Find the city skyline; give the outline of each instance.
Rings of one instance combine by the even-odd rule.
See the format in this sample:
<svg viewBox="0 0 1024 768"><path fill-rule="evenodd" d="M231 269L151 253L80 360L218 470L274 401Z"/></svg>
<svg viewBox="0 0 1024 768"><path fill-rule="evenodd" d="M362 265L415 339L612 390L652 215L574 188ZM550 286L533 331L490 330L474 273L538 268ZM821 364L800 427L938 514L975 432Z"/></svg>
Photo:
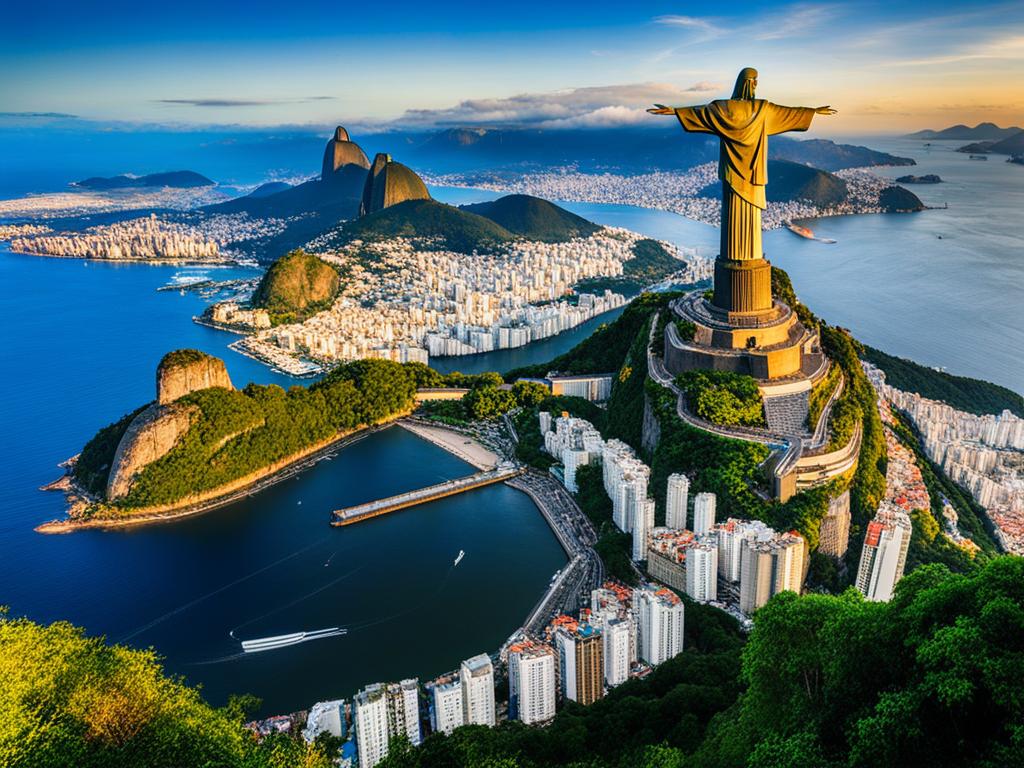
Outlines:
<svg viewBox="0 0 1024 768"><path fill-rule="evenodd" d="M766 9L739 2L726 11L704 2L686 5L655 3L641 8L563 4L556 7L526 7L512 16L495 9L425 8L404 4L345 11L320 3L282 12L248 3L245 10L188 3L139 9L113 4L100 8L61 3L48 11L24 6L9 11L11 27L20 31L0 53L0 63L9 75L0 86L3 121L73 116L89 121L176 126L235 126L328 125L342 118L360 130L429 129L458 125L525 126L553 129L650 125L644 110L650 103L693 104L727 96L736 71L748 64L760 68L762 92L778 103L833 104L843 119L814 127L820 135L906 131L985 121L1015 125L1024 115L1024 92L1011 84L1024 65L1024 12L1018 4L932 6L918 1L894 6L874 2L792 3ZM50 22L55 11L65 23L57 30Z"/></svg>

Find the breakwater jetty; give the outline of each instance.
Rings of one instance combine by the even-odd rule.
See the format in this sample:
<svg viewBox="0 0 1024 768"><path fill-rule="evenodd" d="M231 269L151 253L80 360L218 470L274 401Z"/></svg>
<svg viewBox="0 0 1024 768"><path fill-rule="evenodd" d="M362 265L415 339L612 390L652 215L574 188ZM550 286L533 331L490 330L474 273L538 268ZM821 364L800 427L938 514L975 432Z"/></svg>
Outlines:
<svg viewBox="0 0 1024 768"><path fill-rule="evenodd" d="M346 526L402 509L508 480L523 473L525 469L510 463L504 463L492 470L482 471L469 476L447 481L420 489L399 494L382 499L338 510L332 513L331 526Z"/></svg>

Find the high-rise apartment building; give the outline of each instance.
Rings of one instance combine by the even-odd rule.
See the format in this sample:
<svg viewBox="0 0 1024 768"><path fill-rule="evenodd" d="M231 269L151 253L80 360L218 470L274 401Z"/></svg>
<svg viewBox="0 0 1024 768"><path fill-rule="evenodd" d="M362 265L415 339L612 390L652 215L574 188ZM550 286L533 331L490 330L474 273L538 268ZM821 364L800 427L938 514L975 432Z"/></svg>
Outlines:
<svg viewBox="0 0 1024 768"><path fill-rule="evenodd" d="M421 743L421 736L418 687L417 678L401 680L401 682L388 684L386 688L388 711L389 732L391 736L405 735L410 743L417 746Z"/></svg>
<svg viewBox="0 0 1024 768"><path fill-rule="evenodd" d="M851 519L850 506L850 492L847 490L838 496L830 500L828 511L821 523L819 537L819 544L818 551L833 558L843 558L847 552Z"/></svg>
<svg viewBox="0 0 1024 768"><path fill-rule="evenodd" d="M602 631L604 674L605 681L609 687L614 687L628 680L631 664L632 624L627 618L615 618L605 622Z"/></svg>
<svg viewBox="0 0 1024 768"><path fill-rule="evenodd" d="M667 483L666 506L666 526L672 529L681 530L687 528L687 520L689 489L689 480L685 474L670 474Z"/></svg>
<svg viewBox="0 0 1024 768"><path fill-rule="evenodd" d="M556 698L556 685L555 654L549 646L531 641L526 641L510 646L508 659L510 696L509 703L509 717L527 724L543 723L553 718L555 714Z"/></svg>
<svg viewBox="0 0 1024 768"><path fill-rule="evenodd" d="M640 658L649 664L657 665L675 656L683 650L684 634L684 605L680 599L668 589L656 589L651 586L643 586L634 590L634 605L637 612L639 627Z"/></svg>
<svg viewBox="0 0 1024 768"><path fill-rule="evenodd" d="M555 644L558 654L560 693L564 698L583 704L590 704L602 697L604 690L604 656L603 639L601 631L588 624L581 624L573 632L563 628L555 633Z"/></svg>
<svg viewBox="0 0 1024 768"><path fill-rule="evenodd" d="M632 530L632 558L636 563L647 559L648 538L653 526L655 507L654 500L645 498L637 504Z"/></svg>
<svg viewBox="0 0 1024 768"><path fill-rule="evenodd" d="M460 669L464 720L464 724L475 724L491 726L496 725L494 686L494 674L492 662L487 654L481 654L462 662Z"/></svg>
<svg viewBox="0 0 1024 768"><path fill-rule="evenodd" d="M716 497L714 493L707 492L697 493L694 499L694 524L692 529L695 535L699 536L707 533L711 530L715 523L716 503Z"/></svg>
<svg viewBox="0 0 1024 768"><path fill-rule="evenodd" d="M367 686L356 694L353 700L353 722L357 747L359 768L372 768L387 756L390 735L386 692L383 685L378 683Z"/></svg>
<svg viewBox="0 0 1024 768"><path fill-rule="evenodd" d="M704 536L699 539L687 545L685 549L685 559L684 563L685 573L686 594L694 600L700 602L717 601L718 560L718 547L714 537Z"/></svg>
<svg viewBox="0 0 1024 768"><path fill-rule="evenodd" d="M912 531L911 519L904 511L894 505L883 503L873 520L868 524L857 575L856 586L867 599L875 601L887 601L891 599L896 584L903 574Z"/></svg>
<svg viewBox="0 0 1024 768"><path fill-rule="evenodd" d="M762 606L773 596L782 591L793 591L799 594L802 588L805 561L807 555L805 541L797 532L791 531L766 540L758 538L746 539L741 551L740 578L740 611L749 615Z"/></svg>
<svg viewBox="0 0 1024 768"><path fill-rule="evenodd" d="M434 731L449 734L464 724L462 687L461 682L457 677L443 682L434 683L430 688L431 702L431 726Z"/></svg>

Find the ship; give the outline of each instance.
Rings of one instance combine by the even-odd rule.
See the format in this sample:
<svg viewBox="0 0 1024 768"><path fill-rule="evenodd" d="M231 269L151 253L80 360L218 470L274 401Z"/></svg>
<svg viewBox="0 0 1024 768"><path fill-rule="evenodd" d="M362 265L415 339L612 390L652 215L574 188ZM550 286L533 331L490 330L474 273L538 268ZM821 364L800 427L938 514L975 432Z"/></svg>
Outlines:
<svg viewBox="0 0 1024 768"><path fill-rule="evenodd" d="M786 222L785 225L791 232L807 239L828 244L833 244L837 242L836 240L829 238L818 238L809 228L798 225L792 222Z"/></svg>
<svg viewBox="0 0 1024 768"><path fill-rule="evenodd" d="M347 634L347 630L339 627L334 627L317 630L293 633L282 635L241 641L242 648L245 653L253 653L281 648L309 641Z"/></svg>
<svg viewBox="0 0 1024 768"><path fill-rule="evenodd" d="M971 154L969 157L970 160L978 160L987 161L989 156L985 155Z"/></svg>
<svg viewBox="0 0 1024 768"><path fill-rule="evenodd" d="M464 550L460 550L460 551L456 559L454 560L453 567L458 565L461 561L464 558L465 554Z"/></svg>

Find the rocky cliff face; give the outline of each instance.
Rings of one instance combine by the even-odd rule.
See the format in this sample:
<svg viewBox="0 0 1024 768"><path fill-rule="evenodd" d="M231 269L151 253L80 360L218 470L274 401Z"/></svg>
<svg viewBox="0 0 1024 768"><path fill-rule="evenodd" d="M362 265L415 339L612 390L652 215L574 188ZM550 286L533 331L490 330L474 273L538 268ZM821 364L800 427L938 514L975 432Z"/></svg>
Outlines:
<svg viewBox="0 0 1024 768"><path fill-rule="evenodd" d="M167 404L153 403L133 420L118 445L111 468L106 491L107 501L115 501L127 494L136 475L147 465L160 458L173 448L190 427L192 415L198 411L197 406L178 403Z"/></svg>
<svg viewBox="0 0 1024 768"><path fill-rule="evenodd" d="M185 349L167 353L156 370L157 404L168 404L191 392L211 387L221 387L232 389L232 383L222 360L197 350Z"/></svg>

